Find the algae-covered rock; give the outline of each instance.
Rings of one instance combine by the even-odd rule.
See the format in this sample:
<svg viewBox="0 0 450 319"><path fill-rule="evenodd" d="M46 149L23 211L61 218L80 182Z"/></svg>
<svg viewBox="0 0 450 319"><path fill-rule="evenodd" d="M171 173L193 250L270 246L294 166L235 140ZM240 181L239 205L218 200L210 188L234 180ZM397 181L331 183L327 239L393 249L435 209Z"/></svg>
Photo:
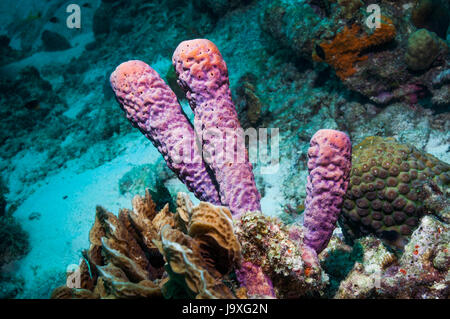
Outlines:
<svg viewBox="0 0 450 319"><path fill-rule="evenodd" d="M357 262L345 280L341 282L335 298L343 299L366 298L428 299L440 298L444 299L448 298L450 293L449 276L450 256L448 252L449 248L449 229L448 224L443 223L433 216L425 216L421 221L420 225L414 232L402 255L398 258L383 245L381 241L371 236L359 240L363 250L363 258L361 262Z"/></svg>
<svg viewBox="0 0 450 319"><path fill-rule="evenodd" d="M405 56L405 61L408 67L409 68L414 71L420 71L428 69L434 61L438 55L441 47L441 42L436 35L437 34L431 32L426 29L421 29L411 34L408 40L407 50Z"/></svg>

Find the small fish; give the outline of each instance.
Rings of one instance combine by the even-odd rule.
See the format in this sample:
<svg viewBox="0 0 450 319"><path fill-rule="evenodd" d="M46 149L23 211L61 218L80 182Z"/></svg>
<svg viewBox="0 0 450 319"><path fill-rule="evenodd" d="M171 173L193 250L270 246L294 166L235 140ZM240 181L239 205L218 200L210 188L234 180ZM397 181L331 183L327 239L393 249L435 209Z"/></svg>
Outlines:
<svg viewBox="0 0 450 319"><path fill-rule="evenodd" d="M323 60L327 59L326 58L325 52L321 46L316 44L315 47L315 51L317 55L318 56Z"/></svg>
<svg viewBox="0 0 450 319"><path fill-rule="evenodd" d="M395 241L398 237L398 232L392 230L390 231L382 231L380 235L381 238L386 240L389 241Z"/></svg>
<svg viewBox="0 0 450 319"><path fill-rule="evenodd" d="M26 108L30 110L36 110L40 108L40 104L39 100L32 100L28 102L23 106Z"/></svg>

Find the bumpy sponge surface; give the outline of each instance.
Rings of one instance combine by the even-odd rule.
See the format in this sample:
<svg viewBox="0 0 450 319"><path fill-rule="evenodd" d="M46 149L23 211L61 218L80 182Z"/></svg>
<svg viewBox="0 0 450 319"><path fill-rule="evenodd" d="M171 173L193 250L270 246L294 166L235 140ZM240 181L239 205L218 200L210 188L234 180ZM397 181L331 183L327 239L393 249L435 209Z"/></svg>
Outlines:
<svg viewBox="0 0 450 319"><path fill-rule="evenodd" d="M309 175L307 181L307 196L305 202L305 214L304 218L305 234L304 243L319 253L326 247L336 226L336 222L342 207L342 203L347 189L351 166L351 143L349 137L344 133L339 131L324 129L315 133L310 142L310 147L308 151L308 165Z"/></svg>
<svg viewBox="0 0 450 319"><path fill-rule="evenodd" d="M245 146L245 140L231 96L227 66L218 49L211 41L203 38L181 42L175 51L172 59L178 78L178 84L186 91L186 96L195 115L194 125L197 135L202 137L203 154L207 154L205 160L213 172L219 185L221 201L223 205L228 206L234 215L239 215L247 211L260 211L260 195L256 187L251 164L248 160L248 156Z"/></svg>
<svg viewBox="0 0 450 319"><path fill-rule="evenodd" d="M352 239L371 234L383 239L385 243L393 248L402 249L424 213L423 202L420 198L421 184L431 181L444 185L450 185L450 166L429 154L424 153L409 145L400 144L393 138L369 137L353 148L352 162L353 166L351 173L350 182L339 222L346 236Z"/></svg>
<svg viewBox="0 0 450 319"><path fill-rule="evenodd" d="M220 204L219 195L214 183L207 170L196 144L193 127L182 111L174 93L155 71L143 61L133 60L119 65L110 77L111 85L120 104L130 122L142 132L154 145L163 156L168 166L198 199L215 204Z"/></svg>

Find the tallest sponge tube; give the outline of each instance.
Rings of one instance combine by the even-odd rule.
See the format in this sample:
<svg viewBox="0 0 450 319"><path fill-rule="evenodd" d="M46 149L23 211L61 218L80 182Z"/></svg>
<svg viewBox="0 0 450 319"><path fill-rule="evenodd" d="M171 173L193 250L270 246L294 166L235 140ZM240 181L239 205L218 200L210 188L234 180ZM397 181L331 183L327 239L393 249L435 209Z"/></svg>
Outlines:
<svg viewBox="0 0 450 319"><path fill-rule="evenodd" d="M202 137L203 154L208 156L207 163L213 172L219 185L222 204L228 206L234 215L238 216L244 212L260 210L260 195L256 187L251 164L248 160L248 156L245 146L245 140L231 96L227 67L217 47L210 41L206 39L197 39L181 42L174 53L172 60L178 79L178 83L184 90L191 107L195 113L194 125L197 135Z"/></svg>

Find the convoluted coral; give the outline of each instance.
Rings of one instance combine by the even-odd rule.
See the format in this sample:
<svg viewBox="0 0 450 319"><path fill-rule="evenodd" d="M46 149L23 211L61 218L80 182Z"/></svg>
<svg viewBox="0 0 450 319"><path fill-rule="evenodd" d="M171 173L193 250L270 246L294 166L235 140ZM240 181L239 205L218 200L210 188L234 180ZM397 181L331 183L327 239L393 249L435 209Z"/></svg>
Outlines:
<svg viewBox="0 0 450 319"><path fill-rule="evenodd" d="M172 229L167 226L161 231L161 242L159 245L160 250L166 258L168 263L167 270L170 279L164 286L164 290L165 296L178 298L183 297L199 298L203 299L216 298L233 298L233 295L227 286L226 286L218 279L222 276L215 269L210 267L206 258L202 256L202 250L199 244L194 240L180 231Z"/></svg>
<svg viewBox="0 0 450 319"><path fill-rule="evenodd" d="M201 203L193 209L191 217L188 226L188 234L199 243L202 248L209 251L210 258L214 263L214 268L225 274L236 265L239 264L241 257L241 247L234 233L232 217L231 213L227 208L214 206L208 203Z"/></svg>
<svg viewBox="0 0 450 319"><path fill-rule="evenodd" d="M69 275L67 285L54 290L51 298L175 298L186 297L209 298L233 298L234 294L221 280L239 264L241 259L240 246L234 234L231 214L227 208L203 202L195 208L185 193L178 193L176 214L169 212L167 204L159 213L147 190L145 197L135 196L132 202L133 210L121 210L118 217L97 206L95 222L89 234L91 245L89 250L83 252L83 258L76 273Z"/></svg>
<svg viewBox="0 0 450 319"><path fill-rule="evenodd" d="M450 166L431 155L421 152L412 146L400 144L392 138L368 137L361 143L353 148L350 182L339 221L347 237L356 238L370 234L375 234L391 247L402 248L417 225L425 212L423 201L420 196L420 192L423 182L433 180L439 185L449 185L450 181L449 172Z"/></svg>
<svg viewBox="0 0 450 319"><path fill-rule="evenodd" d="M260 267L273 284L274 292L278 298L310 296L317 296L321 294L321 291L326 284L326 275L322 273L315 251L307 246L303 245L303 236L302 229L297 226L287 227L277 219L268 217L259 212L248 212L241 217L236 223L236 233L241 244L242 248L243 260L252 264Z"/></svg>
<svg viewBox="0 0 450 319"><path fill-rule="evenodd" d="M309 173L307 185L307 196L305 202L305 215L304 219L305 233L305 244L319 253L327 246L337 222L347 188L349 176L351 168L351 143L349 138L345 133L334 130L320 130L313 135L308 152L308 167Z"/></svg>
<svg viewBox="0 0 450 319"><path fill-rule="evenodd" d="M172 61L178 77L178 82L185 91L187 99L195 115L194 125L196 133L200 138L203 147L208 156L205 160L213 172L219 186L222 205L228 206L233 214L239 215L247 211L253 211L260 210L260 195L256 187L251 164L248 159L248 154L245 148L245 138L238 119L237 113L231 98L227 67L217 47L210 41L206 39L196 39L188 41L184 41L178 45L173 55Z"/></svg>
<svg viewBox="0 0 450 319"><path fill-rule="evenodd" d="M432 33L425 29L421 29L411 34L408 40L407 50L405 54L405 61L409 68L414 71L419 71L428 69L431 65L439 53L441 46L441 41L436 35L437 34Z"/></svg>
<svg viewBox="0 0 450 319"><path fill-rule="evenodd" d="M322 43L317 46L312 58L317 61L323 61L332 66L335 70L337 75L343 80L351 76L356 73L356 69L353 65L357 62L369 59L367 55L361 55L362 51L374 46L389 42L394 39L396 35L396 31L395 27L390 19L383 17L385 21L382 22L380 28L376 28L371 35L360 35L362 29L357 25L352 25L349 29L346 25L343 30L337 34L331 42L327 43Z"/></svg>
<svg viewBox="0 0 450 319"><path fill-rule="evenodd" d="M357 262L348 276L340 285L336 298L404 298L424 299L439 298L445 299L450 296L450 282L449 278L450 260L449 247L450 233L448 225L440 222L432 216L425 216L422 220L420 225L414 232L401 257L398 259L382 245L381 241L373 237L367 237L359 241L363 248L363 258L361 262Z"/></svg>
<svg viewBox="0 0 450 319"><path fill-rule="evenodd" d="M174 93L154 70L142 61L133 60L120 64L111 75L110 80L113 89L122 108L133 125L139 128L142 133L155 145L163 156L168 166L188 188L200 199L216 204L220 203L219 196L214 184L206 169L202 156L195 143L194 131L189 121L183 113Z"/></svg>

